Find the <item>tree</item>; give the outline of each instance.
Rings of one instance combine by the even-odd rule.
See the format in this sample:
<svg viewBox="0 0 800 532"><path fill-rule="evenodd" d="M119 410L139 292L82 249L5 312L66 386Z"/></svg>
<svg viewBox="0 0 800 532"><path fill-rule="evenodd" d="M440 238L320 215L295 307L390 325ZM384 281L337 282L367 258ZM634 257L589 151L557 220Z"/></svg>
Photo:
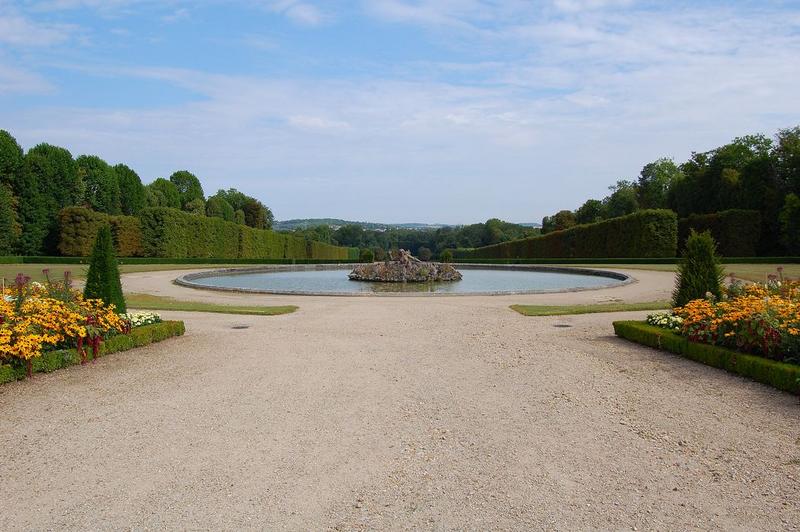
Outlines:
<svg viewBox="0 0 800 532"><path fill-rule="evenodd" d="M117 262L114 251L111 230L107 224L99 229L92 253L84 292L85 299L100 299L107 304L113 304L117 313L126 313L126 306L122 290Z"/></svg>
<svg viewBox="0 0 800 532"><path fill-rule="evenodd" d="M234 212L234 216L233 220L236 224L241 225L246 225L245 220L245 215L243 210L239 209Z"/></svg>
<svg viewBox="0 0 800 532"><path fill-rule="evenodd" d="M14 208L14 203L10 188L7 184L0 183L0 255L10 255L14 253L18 231Z"/></svg>
<svg viewBox="0 0 800 532"><path fill-rule="evenodd" d="M635 212L639 207L637 196L638 196L636 185L631 181L620 180L614 185L608 188L612 193L604 199L604 218L608 219L623 216Z"/></svg>
<svg viewBox="0 0 800 532"><path fill-rule="evenodd" d="M188 204L197 199L205 199L204 193L199 179L193 174L185 170L175 172L170 176L169 181L173 183L179 192L181 207L185 209Z"/></svg>
<svg viewBox="0 0 800 532"><path fill-rule="evenodd" d="M47 144L38 144L25 155L21 182L19 188L19 220L22 226L22 234L19 241L20 251L27 255L56 254L58 233L57 214L63 207L79 204L83 201L84 189L83 181L78 174L76 164L68 150Z"/></svg>
<svg viewBox="0 0 800 532"><path fill-rule="evenodd" d="M800 126L789 129L784 129L779 131L776 139L777 141L774 151L774 156L776 163L778 176L781 183L784 187L796 194L800 195Z"/></svg>
<svg viewBox="0 0 800 532"><path fill-rule="evenodd" d="M786 197L784 205L780 212L779 217L781 232L781 242L784 246L789 254L795 256L800 254L800 197L794 193L790 193Z"/></svg>
<svg viewBox="0 0 800 532"><path fill-rule="evenodd" d="M594 223L602 219L603 205L600 200L593 199L589 199L575 211L576 224L585 224Z"/></svg>
<svg viewBox="0 0 800 532"><path fill-rule="evenodd" d="M375 258L375 254L370 248L364 248L360 250L359 258L360 262L369 263L374 262Z"/></svg>
<svg viewBox="0 0 800 532"><path fill-rule="evenodd" d="M206 201L202 198L197 198L184 205L185 211L198 216L206 216Z"/></svg>
<svg viewBox="0 0 800 532"><path fill-rule="evenodd" d="M267 209L261 202L253 198L248 198L245 202L241 209L244 213L245 217L245 222L248 226L259 229L267 229L271 227L272 223L270 218L271 212L268 214Z"/></svg>
<svg viewBox="0 0 800 532"><path fill-rule="evenodd" d="M644 166L640 173L637 184L638 198L639 207L646 209L660 209L667 208L669 191L675 183L684 177L677 165L670 158L662 158Z"/></svg>
<svg viewBox="0 0 800 532"><path fill-rule="evenodd" d="M116 164L113 169L118 181L121 200L121 209L123 214L128 215L137 215L146 205L146 190L140 178L136 172L124 164Z"/></svg>
<svg viewBox="0 0 800 532"><path fill-rule="evenodd" d="M210 217L216 217L221 218L227 221L234 221L235 217L235 212L232 206L218 194L209 198L206 204L206 215ZM242 214L242 220L243 218L243 212Z"/></svg>
<svg viewBox="0 0 800 532"><path fill-rule="evenodd" d="M15 195L19 194L22 177L23 165L24 157L23 150L14 137L4 130L0 130L0 184L6 185L11 193Z"/></svg>
<svg viewBox="0 0 800 532"><path fill-rule="evenodd" d="M552 221L555 232L556 231L567 229L576 225L576 216L572 211L568 210L562 210L557 213L552 217Z"/></svg>
<svg viewBox="0 0 800 532"><path fill-rule="evenodd" d="M724 272L716 252L716 244L710 232L697 233L693 229L688 237L681 262L679 263L675 289L673 293L673 307L682 306L692 300L705 298L707 294L720 298Z"/></svg>
<svg viewBox="0 0 800 532"><path fill-rule="evenodd" d="M367 247L363 245L364 241L365 232L362 226L354 224L349 224L341 227L333 233L333 238L336 243L341 246L354 247Z"/></svg>
<svg viewBox="0 0 800 532"><path fill-rule="evenodd" d="M451 263L453 260L453 251L449 249L444 249L440 254L440 261L443 263Z"/></svg>
<svg viewBox="0 0 800 532"><path fill-rule="evenodd" d="M158 178L146 186L146 191L147 203L149 207L165 207L179 209L181 208L180 195L176 186L168 180L163 178Z"/></svg>
<svg viewBox="0 0 800 532"><path fill-rule="evenodd" d="M418 249L417 254L418 258L422 260L423 261L429 261L432 257L432 253L431 249L428 248L423 246Z"/></svg>
<svg viewBox="0 0 800 532"><path fill-rule="evenodd" d="M96 211L114 215L122 213L119 182L113 169L104 161L97 156L81 155L76 161L78 175L82 180L85 186L85 199L89 206Z"/></svg>

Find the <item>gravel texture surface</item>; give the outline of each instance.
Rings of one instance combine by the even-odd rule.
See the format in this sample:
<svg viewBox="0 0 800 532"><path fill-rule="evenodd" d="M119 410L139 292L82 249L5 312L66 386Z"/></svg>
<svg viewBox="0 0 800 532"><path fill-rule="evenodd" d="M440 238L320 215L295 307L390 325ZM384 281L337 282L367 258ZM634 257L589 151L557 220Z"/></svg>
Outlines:
<svg viewBox="0 0 800 532"><path fill-rule="evenodd" d="M610 322L646 314L634 313L535 318L522 316L506 308L512 303L541 304L654 299L669 292L672 275L635 272L641 283L606 291L525 297L387 298L314 298L218 294L175 287L167 282L176 274L138 274L125 277L130 290L219 301L276 302L301 305L298 313L274 317L163 313L187 323L187 336L105 358L87 367L75 367L0 387L0 530L47 529L474 529L791 529L800 523L800 407L796 398L717 370L613 338Z"/></svg>

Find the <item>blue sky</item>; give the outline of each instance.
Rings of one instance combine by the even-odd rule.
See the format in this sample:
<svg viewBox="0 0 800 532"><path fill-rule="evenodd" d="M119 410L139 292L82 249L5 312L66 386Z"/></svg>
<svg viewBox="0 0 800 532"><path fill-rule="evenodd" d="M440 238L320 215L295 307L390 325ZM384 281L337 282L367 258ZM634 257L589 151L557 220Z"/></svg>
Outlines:
<svg viewBox="0 0 800 532"><path fill-rule="evenodd" d="M634 178L644 164L662 156L685 160L691 152L712 149L736 136L800 125L800 2L650 2L630 0L372 0L366 1L261 0L0 0L0 129L8 129L26 149L44 141L67 147L75 156L86 153L132 166L146 182L184 168L200 176L207 193L232 186L258 197L273 209L277 218L332 217L389 222L413 221L467 223L498 217L512 221L532 221L563 208L576 208L588 197L602 198L616 179Z"/></svg>

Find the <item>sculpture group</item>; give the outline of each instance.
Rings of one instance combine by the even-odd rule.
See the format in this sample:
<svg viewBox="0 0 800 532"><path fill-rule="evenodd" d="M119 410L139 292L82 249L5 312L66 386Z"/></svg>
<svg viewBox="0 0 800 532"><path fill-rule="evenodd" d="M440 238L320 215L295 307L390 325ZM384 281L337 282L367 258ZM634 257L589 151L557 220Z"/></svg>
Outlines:
<svg viewBox="0 0 800 532"><path fill-rule="evenodd" d="M350 280L377 282L447 282L458 281L462 279L461 273L450 264L433 262L424 262L412 256L410 252L401 249L387 261L356 265L349 275Z"/></svg>

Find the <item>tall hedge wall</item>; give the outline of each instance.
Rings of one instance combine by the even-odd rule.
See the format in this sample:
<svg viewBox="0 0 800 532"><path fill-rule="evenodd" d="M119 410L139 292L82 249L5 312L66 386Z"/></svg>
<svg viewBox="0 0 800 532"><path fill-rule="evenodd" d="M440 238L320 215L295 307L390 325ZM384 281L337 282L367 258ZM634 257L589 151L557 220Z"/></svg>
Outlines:
<svg viewBox="0 0 800 532"><path fill-rule="evenodd" d="M225 221L221 218L200 216L174 209L160 207L144 209L138 217L122 216L110 216L80 207L70 207L59 212L60 235L59 252L67 256L89 256L98 229L105 224L111 224L118 256L123 257L139 256L176 258L285 259L357 260L359 250L310 241L300 237L252 228Z"/></svg>
<svg viewBox="0 0 800 532"><path fill-rule="evenodd" d="M679 249L683 249L691 228L699 232L710 230L718 245L718 250L721 255L731 257L752 257L756 256L762 228L760 211L750 210L733 209L705 215L692 215L679 221Z"/></svg>
<svg viewBox="0 0 800 532"><path fill-rule="evenodd" d="M512 241L479 248L456 250L456 258L467 259L566 258L589 258L676 257L678 225L675 213L669 210L643 210L633 214L592 224L582 225L536 237Z"/></svg>
<svg viewBox="0 0 800 532"><path fill-rule="evenodd" d="M111 216L103 213L99 213L83 207L68 207L60 211L58 217L60 238L57 251L66 256L89 256L98 231L103 225L111 225L117 256L134 257L143 255L140 224L139 219L132 216Z"/></svg>

